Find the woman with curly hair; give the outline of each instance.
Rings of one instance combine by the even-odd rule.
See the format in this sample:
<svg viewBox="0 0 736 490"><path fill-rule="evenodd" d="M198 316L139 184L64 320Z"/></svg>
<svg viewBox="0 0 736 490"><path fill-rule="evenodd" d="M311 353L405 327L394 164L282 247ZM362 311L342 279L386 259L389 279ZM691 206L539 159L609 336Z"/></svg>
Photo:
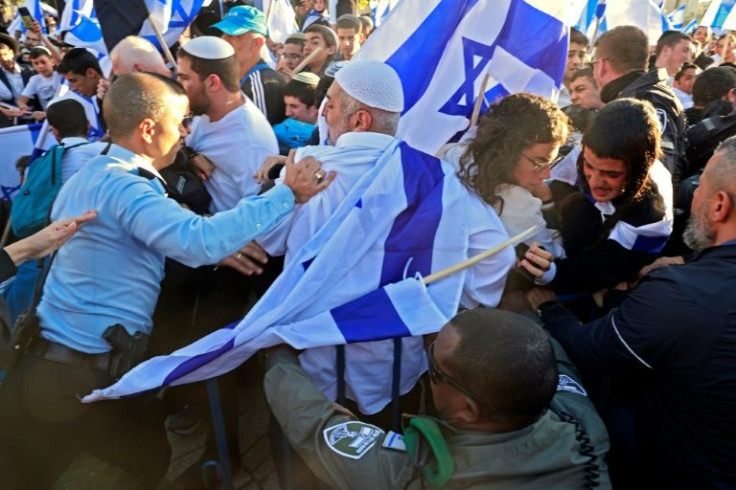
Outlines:
<svg viewBox="0 0 736 490"><path fill-rule="evenodd" d="M509 234L513 236L535 225L540 225L541 230L524 242L531 244L535 241L556 256L565 256L558 233L545 222L545 212L551 219L554 206L550 189L544 181L550 177L550 168L557 163L559 148L567 139L569 128L568 118L554 103L539 96L523 93L508 96L489 108L477 127L477 131L472 138L450 150L444 157L459 167L458 175L466 187L495 209Z"/></svg>

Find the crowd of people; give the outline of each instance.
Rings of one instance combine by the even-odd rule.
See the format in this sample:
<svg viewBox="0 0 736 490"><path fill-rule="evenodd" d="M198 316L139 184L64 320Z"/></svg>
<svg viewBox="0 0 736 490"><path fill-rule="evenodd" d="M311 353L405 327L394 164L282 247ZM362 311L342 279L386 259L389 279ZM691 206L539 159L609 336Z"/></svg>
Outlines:
<svg viewBox="0 0 736 490"><path fill-rule="evenodd" d="M244 379L262 381L271 416L271 448L282 488L736 488L736 318L731 276L736 271L736 36L700 26L692 36L670 30L654 41L635 25L611 28L593 41L572 27L563 84L555 100L520 92L493 102L475 126L432 156L415 149L396 136L406 97L398 73L386 63L354 58L373 31L373 22L350 1L303 0L291 0L299 29L280 44L270 39L266 13L244 2L229 3L223 18L213 9L202 10L176 45L174 66L141 36L124 37L109 53L113 72L106 78L95 55L35 26L21 39L0 33L0 127L46 120L60 147L28 165L21 195L35 195L30 174L44 161L60 174L43 224L23 233L13 221L14 238L0 253L3 298L1 359L7 371L0 385L0 473L3 488L51 488L81 451L123 468L136 488L202 488L201 463L217 456L213 428L209 428L204 457L172 481L162 482L172 455L165 429L210 419L201 383L84 405L79 397L112 384L143 359L169 353L242 318L285 271L332 262L313 240L338 229L354 239L355 263L331 265L380 288L412 275L438 271L441 256L465 259L498 247L499 251L426 289L448 292L437 307L449 321L434 334L316 346L277 345L218 379L231 461L238 461L238 390ZM372 315L339 308L367 291L338 281L318 291L335 321L361 323ZM56 96L61 83L99 107L104 136L77 99ZM377 198L359 193L385 171L399 181ZM403 310L380 300L371 306L400 322ZM526 234L514 247L508 239Z"/></svg>

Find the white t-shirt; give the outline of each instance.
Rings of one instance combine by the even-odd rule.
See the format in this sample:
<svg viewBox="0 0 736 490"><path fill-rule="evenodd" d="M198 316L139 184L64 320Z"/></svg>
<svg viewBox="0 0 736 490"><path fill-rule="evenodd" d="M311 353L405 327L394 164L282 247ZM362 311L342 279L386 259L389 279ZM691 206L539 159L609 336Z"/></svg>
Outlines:
<svg viewBox="0 0 736 490"><path fill-rule="evenodd" d="M28 83L23 90L21 95L25 96L31 99L37 95L42 108L45 112L49 101L53 99L58 89L62 82L62 77L58 72L54 72L50 77L45 77L40 74L36 74L30 78Z"/></svg>
<svg viewBox="0 0 736 490"><path fill-rule="evenodd" d="M212 213L232 209L241 198L257 194L261 186L256 182L254 175L264 162L267 156L279 155L277 139L266 118L251 101L246 101L241 107L232 111L216 122L211 122L208 116L204 115L195 118L192 125L192 132L186 139L186 144L209 159L216 167L211 176L203 182L213 200L209 208Z"/></svg>

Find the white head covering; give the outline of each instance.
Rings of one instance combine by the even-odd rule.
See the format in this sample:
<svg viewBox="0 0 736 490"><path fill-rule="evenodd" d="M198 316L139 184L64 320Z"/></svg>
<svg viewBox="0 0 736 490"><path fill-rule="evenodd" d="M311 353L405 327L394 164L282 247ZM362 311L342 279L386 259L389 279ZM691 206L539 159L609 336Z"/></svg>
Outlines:
<svg viewBox="0 0 736 490"><path fill-rule="evenodd" d="M220 38L213 36L200 36L185 43L181 48L187 53L193 56L204 59L213 60L225 59L235 54L234 48L226 41Z"/></svg>
<svg viewBox="0 0 736 490"><path fill-rule="evenodd" d="M291 79L299 82L316 87L319 82L320 78L315 74L308 72L302 72L294 75Z"/></svg>
<svg viewBox="0 0 736 490"><path fill-rule="evenodd" d="M358 61L352 60L336 73L335 80L346 93L363 104L390 112L401 112L404 107L403 89L400 78L394 69L385 63L377 61Z"/></svg>

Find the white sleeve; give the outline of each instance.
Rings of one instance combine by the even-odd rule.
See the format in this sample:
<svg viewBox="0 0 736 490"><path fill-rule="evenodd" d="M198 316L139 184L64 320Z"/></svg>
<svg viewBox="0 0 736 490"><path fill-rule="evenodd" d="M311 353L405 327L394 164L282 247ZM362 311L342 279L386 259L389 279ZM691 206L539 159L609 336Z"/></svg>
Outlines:
<svg viewBox="0 0 736 490"><path fill-rule="evenodd" d="M22 92L21 95L30 98L28 99L32 98L37 95L40 75L33 75L29 80Z"/></svg>
<svg viewBox="0 0 736 490"><path fill-rule="evenodd" d="M468 269L461 299L461 306L468 308L473 308L479 305L491 307L497 306L503 293L508 272L515 263L515 254L512 246L505 249ZM500 220L493 209L475 196L469 196L468 219L470 226L468 257L474 256L498 245L509 238Z"/></svg>

